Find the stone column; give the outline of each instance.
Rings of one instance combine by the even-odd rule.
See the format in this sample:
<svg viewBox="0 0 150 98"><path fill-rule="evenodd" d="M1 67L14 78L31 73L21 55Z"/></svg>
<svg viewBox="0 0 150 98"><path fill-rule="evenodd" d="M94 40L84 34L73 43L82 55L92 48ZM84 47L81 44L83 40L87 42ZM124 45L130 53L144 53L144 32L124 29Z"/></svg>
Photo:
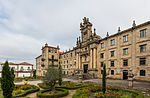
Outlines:
<svg viewBox="0 0 150 98"><path fill-rule="evenodd" d="M79 69L79 62L78 55L77 53L76 60L76 68Z"/></svg>
<svg viewBox="0 0 150 98"><path fill-rule="evenodd" d="M94 53L93 54L94 58L93 63L94 61L94 65L93 68L96 68L96 48L94 48Z"/></svg>
<svg viewBox="0 0 150 98"><path fill-rule="evenodd" d="M92 61L93 63L92 54L92 48L90 51L90 68L92 68Z"/></svg>
<svg viewBox="0 0 150 98"><path fill-rule="evenodd" d="M82 57L80 57L80 69L82 69Z"/></svg>
<svg viewBox="0 0 150 98"><path fill-rule="evenodd" d="M79 69L81 69L81 60L80 55L78 55L79 61Z"/></svg>

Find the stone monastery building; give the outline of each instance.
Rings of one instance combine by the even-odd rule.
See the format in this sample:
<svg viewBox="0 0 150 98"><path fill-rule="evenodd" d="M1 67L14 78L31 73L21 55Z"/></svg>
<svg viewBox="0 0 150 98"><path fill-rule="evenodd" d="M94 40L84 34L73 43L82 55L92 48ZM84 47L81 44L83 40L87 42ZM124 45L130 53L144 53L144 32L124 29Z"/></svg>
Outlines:
<svg viewBox="0 0 150 98"><path fill-rule="evenodd" d="M65 52L59 52L59 46L55 47L48 46L48 44L44 44L46 45L42 48L42 54L36 58L37 74L37 75L42 76L45 74L47 68L52 65L56 66L61 65L63 70L63 74L70 76L78 76L79 74L87 78L100 78L102 77L103 67L104 63L106 65L107 73L107 78L122 79L128 79L128 74L130 69L134 75L134 79L137 80L141 80L150 81L150 21L146 22L142 24L138 25L135 24L135 21L133 21L132 27L123 31L122 31L118 27L118 32L115 34L109 36L107 32L107 37L103 38L96 34L96 30L92 31L92 24L89 20L88 18L84 17L83 21L84 22L80 24L81 36L82 37L77 38L76 45L73 49Z"/></svg>

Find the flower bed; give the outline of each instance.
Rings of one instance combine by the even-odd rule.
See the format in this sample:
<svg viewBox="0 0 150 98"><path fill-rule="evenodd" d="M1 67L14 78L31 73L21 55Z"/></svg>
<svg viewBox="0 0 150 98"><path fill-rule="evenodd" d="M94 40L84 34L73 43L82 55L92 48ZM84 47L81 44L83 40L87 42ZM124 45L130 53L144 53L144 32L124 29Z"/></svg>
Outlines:
<svg viewBox="0 0 150 98"><path fill-rule="evenodd" d="M56 98L63 97L67 95L68 95L69 91L66 89L60 88L56 88L56 90L61 91L63 92L56 94L44 94L44 92L51 91L50 89L45 89L38 92L37 95L39 98Z"/></svg>
<svg viewBox="0 0 150 98"><path fill-rule="evenodd" d="M13 98L19 97L23 97L27 95L28 94L38 91L39 91L39 88L37 86L31 85L17 85L16 84L15 89L12 94L13 96Z"/></svg>
<svg viewBox="0 0 150 98"><path fill-rule="evenodd" d="M142 93L135 91L130 90L122 89L118 87L116 87L108 86L107 89L106 93L104 95L103 93L101 89L102 89L101 86L96 85L92 85L92 86L81 88L77 90L75 94L74 94L72 98L82 98L89 97L94 98L92 97L101 98L144 98L144 95Z"/></svg>

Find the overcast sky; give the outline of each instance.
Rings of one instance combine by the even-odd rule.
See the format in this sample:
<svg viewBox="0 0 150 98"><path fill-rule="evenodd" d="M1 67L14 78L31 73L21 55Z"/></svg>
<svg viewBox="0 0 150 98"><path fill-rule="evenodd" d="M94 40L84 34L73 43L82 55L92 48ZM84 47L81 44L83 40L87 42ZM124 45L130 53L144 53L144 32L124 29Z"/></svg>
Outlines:
<svg viewBox="0 0 150 98"><path fill-rule="evenodd" d="M41 48L46 42L50 45L55 46L59 45L62 51L64 51L75 46L77 36L80 36L80 22L82 22L83 17L88 17L92 23L94 28L95 28L98 35L105 37L107 31L109 34L113 34L117 32L117 28L120 26L122 31L132 26L132 21L135 20L137 25L150 20L150 0L0 0L0 62L7 60L18 63L24 61L35 64L35 58L41 54Z"/></svg>

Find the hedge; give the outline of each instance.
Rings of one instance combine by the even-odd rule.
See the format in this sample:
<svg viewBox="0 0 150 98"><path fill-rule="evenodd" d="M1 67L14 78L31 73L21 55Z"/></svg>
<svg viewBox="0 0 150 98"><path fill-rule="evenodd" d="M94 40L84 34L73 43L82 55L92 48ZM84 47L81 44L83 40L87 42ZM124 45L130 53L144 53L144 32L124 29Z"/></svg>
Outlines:
<svg viewBox="0 0 150 98"><path fill-rule="evenodd" d="M61 86L56 86L56 88L62 88L72 90L84 87L87 87L83 85L85 84L80 85L79 83L78 85L77 85L74 87L64 87L63 85ZM40 88L47 89L51 89L43 83L40 83L38 84ZM66 81L64 84L67 83Z"/></svg>
<svg viewBox="0 0 150 98"><path fill-rule="evenodd" d="M81 90L79 88L74 95L73 94L72 98L79 98L81 93Z"/></svg>
<svg viewBox="0 0 150 98"><path fill-rule="evenodd" d="M13 96L13 98L19 97L23 97L31 93L33 93L40 90L39 87L38 87L34 85L32 85L34 89L31 89L27 90L23 93Z"/></svg>
<svg viewBox="0 0 150 98"><path fill-rule="evenodd" d="M56 88L56 90L63 91L63 92L56 94L44 94L44 92L50 91L52 90L48 89L41 90L38 92L37 93L38 98L56 98L63 97L67 95L68 95L69 91L66 89L60 88Z"/></svg>
<svg viewBox="0 0 150 98"><path fill-rule="evenodd" d="M121 91L126 92L132 93L132 96L135 98L144 98L144 94L143 94L140 92L126 89L120 89ZM78 89L74 95L73 94L72 98L79 98L81 94L81 89Z"/></svg>
<svg viewBox="0 0 150 98"><path fill-rule="evenodd" d="M125 92L128 92L133 94L131 95L135 97L133 98L144 98L144 94L143 94L140 92L131 90L125 89L119 89Z"/></svg>

